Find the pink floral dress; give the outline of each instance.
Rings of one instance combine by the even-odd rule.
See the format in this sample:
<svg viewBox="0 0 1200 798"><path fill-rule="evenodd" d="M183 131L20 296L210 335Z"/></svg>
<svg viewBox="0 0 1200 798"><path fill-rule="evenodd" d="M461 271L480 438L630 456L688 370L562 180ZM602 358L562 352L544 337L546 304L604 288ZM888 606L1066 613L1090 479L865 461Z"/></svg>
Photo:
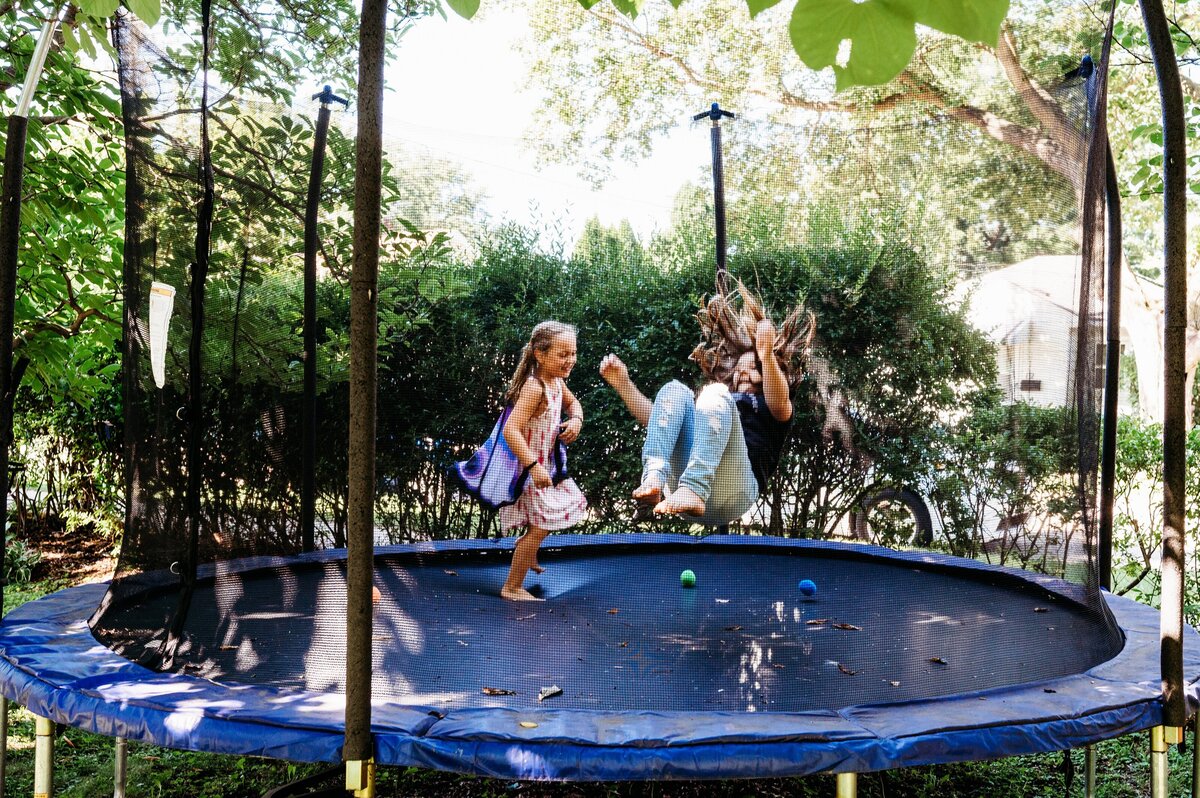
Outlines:
<svg viewBox="0 0 1200 798"><path fill-rule="evenodd" d="M587 500L571 478L547 488L537 488L531 478L526 481L521 495L516 503L502 507L499 512L502 529L506 531L519 526L534 526L549 531L557 531L574 526L586 517ZM560 431L563 384L561 378L545 385L546 409L530 421L525 440L542 465L549 471L555 442Z"/></svg>

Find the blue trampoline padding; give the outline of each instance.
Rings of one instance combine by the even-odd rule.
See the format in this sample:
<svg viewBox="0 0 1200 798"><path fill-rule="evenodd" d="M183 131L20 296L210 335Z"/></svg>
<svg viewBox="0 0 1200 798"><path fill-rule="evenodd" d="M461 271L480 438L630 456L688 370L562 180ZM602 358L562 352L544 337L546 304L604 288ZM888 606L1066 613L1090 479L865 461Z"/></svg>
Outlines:
<svg viewBox="0 0 1200 798"><path fill-rule="evenodd" d="M453 710L439 718L426 708L377 702L373 714L378 763L411 765L517 779L605 780L758 777L834 772L859 772L1068 749L1159 725L1162 715L1159 670L1159 613L1124 597L1104 596L1127 639L1118 656L1076 676L930 700L797 713L673 712L607 712L598 710L477 708ZM93 638L86 621L105 594L105 584L67 589L16 609L0 622L0 689L6 697L56 721L97 733L178 748L302 761L338 761L343 737L343 695L217 683L185 675L154 673L119 656ZM792 546L966 569L1001 570L957 558L844 544L729 536L703 539L704 544ZM678 544L697 539L672 535L566 536L550 538L549 547ZM1200 697L1200 636L1188 627L1184 647L1187 700L1194 709ZM379 553L511 548L511 540L449 542L379 549ZM1062 592L1066 583L1004 568L1009 573ZM219 565L239 570L285 562L272 557ZM334 560L345 557L344 550L305 555L308 560Z"/></svg>

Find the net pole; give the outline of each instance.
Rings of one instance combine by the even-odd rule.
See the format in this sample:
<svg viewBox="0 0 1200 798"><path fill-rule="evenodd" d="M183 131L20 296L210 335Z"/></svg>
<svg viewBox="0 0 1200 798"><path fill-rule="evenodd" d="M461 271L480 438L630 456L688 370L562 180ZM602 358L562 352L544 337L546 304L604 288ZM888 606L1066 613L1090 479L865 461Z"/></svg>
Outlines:
<svg viewBox="0 0 1200 798"><path fill-rule="evenodd" d="M194 257L190 271L191 334L189 344L189 359L186 458L187 466L186 499L188 531L183 561L179 566L180 590L178 604L168 626L160 660L163 667L170 668L180 644L196 586L203 507L203 444L205 415L203 359L203 347L205 332L205 291L210 259L215 190L209 127L209 71L211 52L212 0L201 0L202 61L201 65L202 82L199 108L200 150L199 178L202 191L197 211Z"/></svg>
<svg viewBox="0 0 1200 798"><path fill-rule="evenodd" d="M1141 0L1141 9L1157 77L1162 110L1163 144L1164 277L1163 520L1161 570L1160 660L1164 710L1163 725L1182 728L1186 720L1182 654L1185 499L1185 341L1187 313L1186 240L1186 131L1182 90L1170 30L1161 0Z"/></svg>
<svg viewBox="0 0 1200 798"><path fill-rule="evenodd" d="M315 131L305 216L304 243L304 285L303 340L304 380L302 414L302 441L301 524L302 548L306 553L315 549L315 473L317 416L316 393L317 357L316 346L316 308L317 252L319 245L318 224L328 130L331 116L331 106L335 101L346 105L347 101L333 94L329 86L325 86L322 92L312 97L320 103Z"/></svg>
<svg viewBox="0 0 1200 798"><path fill-rule="evenodd" d="M16 388L13 370L13 340L15 325L15 299L18 264L22 194L29 111L58 23L58 6L44 23L27 71L25 82L14 113L8 116L3 179L0 188L0 561L5 553L8 505L10 449L12 440L12 401ZM4 580L0 577L0 608L3 604Z"/></svg>
<svg viewBox="0 0 1200 798"><path fill-rule="evenodd" d="M714 197L716 276L716 288L719 293L727 293L728 287L726 222L723 171L722 138L720 122L722 118L735 118L734 113L721 109L715 101L708 110L693 116L693 122L707 118L711 120L710 137Z"/></svg>
<svg viewBox="0 0 1200 798"><path fill-rule="evenodd" d="M1098 582L1103 589L1111 590L1113 511L1115 491L1115 462L1117 438L1120 351L1121 266L1123 255L1119 189L1111 147L1106 148L1107 166L1105 184L1107 209L1106 280L1106 338L1101 443L1100 482L1100 507L1098 537Z"/></svg>
<svg viewBox="0 0 1200 798"><path fill-rule="evenodd" d="M712 120L711 131L712 167L713 174L714 194L715 237L717 271L717 289L725 294L728 282L727 265L727 249L723 175L722 144L719 117Z"/></svg>
<svg viewBox="0 0 1200 798"><path fill-rule="evenodd" d="M377 289L381 215L383 75L387 9L386 0L363 0L360 25L353 258L351 281L351 311L350 414L348 461L347 672L344 757L347 767L347 787L363 795L371 793L373 744L370 729L371 716L373 535L377 369Z"/></svg>

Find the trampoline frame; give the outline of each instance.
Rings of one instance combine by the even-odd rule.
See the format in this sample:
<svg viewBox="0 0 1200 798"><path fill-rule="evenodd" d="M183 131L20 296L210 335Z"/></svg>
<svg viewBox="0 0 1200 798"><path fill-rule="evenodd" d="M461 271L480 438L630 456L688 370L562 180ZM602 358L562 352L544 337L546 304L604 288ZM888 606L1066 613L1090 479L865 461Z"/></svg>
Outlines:
<svg viewBox="0 0 1200 798"><path fill-rule="evenodd" d="M847 707L841 710L780 713L613 712L573 709L439 708L374 701L372 730L378 764L427 767L509 779L602 780L752 778L862 772L1071 749L1162 724L1161 686L1157 675L1159 618L1157 610L1125 598L1104 594L1126 637L1125 645L1117 656L1078 675L934 699ZM151 671L119 656L94 638L85 622L105 592L106 584L70 588L16 609L0 623L0 691L35 713L88 731L176 748L303 761L339 762L344 741L345 696L247 685L225 685L192 676ZM788 550L998 576L1031 584L1072 600L1079 587L1056 579L944 555L895 551L867 545L760 537L647 535L561 535L547 539L546 550L620 546L633 551L664 544ZM378 548L377 555L511 550L512 539L493 541L451 541ZM346 550L329 550L286 558L255 558L218 564L221 571L244 571L296 562L342 561ZM1185 640L1186 693L1190 709L1200 705L1200 636L1189 628Z"/></svg>

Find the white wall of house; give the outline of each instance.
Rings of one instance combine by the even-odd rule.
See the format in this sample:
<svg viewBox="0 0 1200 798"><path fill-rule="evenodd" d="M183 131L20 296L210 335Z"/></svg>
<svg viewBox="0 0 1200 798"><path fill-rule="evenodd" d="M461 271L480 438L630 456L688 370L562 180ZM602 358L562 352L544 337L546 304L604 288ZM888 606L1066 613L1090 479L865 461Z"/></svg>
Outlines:
<svg viewBox="0 0 1200 798"><path fill-rule="evenodd" d="M1008 403L1022 401L1045 407L1056 407L1071 403L1075 374L1075 355L1078 321L1075 309L1078 300L1081 259L1077 256L1038 256L988 273L961 285L958 293L968 305L968 319L996 343L999 384ZM1099 346L1104 344L1103 316L1092 318L1093 338ZM1093 381L1102 378L1099 372L1091 374Z"/></svg>

